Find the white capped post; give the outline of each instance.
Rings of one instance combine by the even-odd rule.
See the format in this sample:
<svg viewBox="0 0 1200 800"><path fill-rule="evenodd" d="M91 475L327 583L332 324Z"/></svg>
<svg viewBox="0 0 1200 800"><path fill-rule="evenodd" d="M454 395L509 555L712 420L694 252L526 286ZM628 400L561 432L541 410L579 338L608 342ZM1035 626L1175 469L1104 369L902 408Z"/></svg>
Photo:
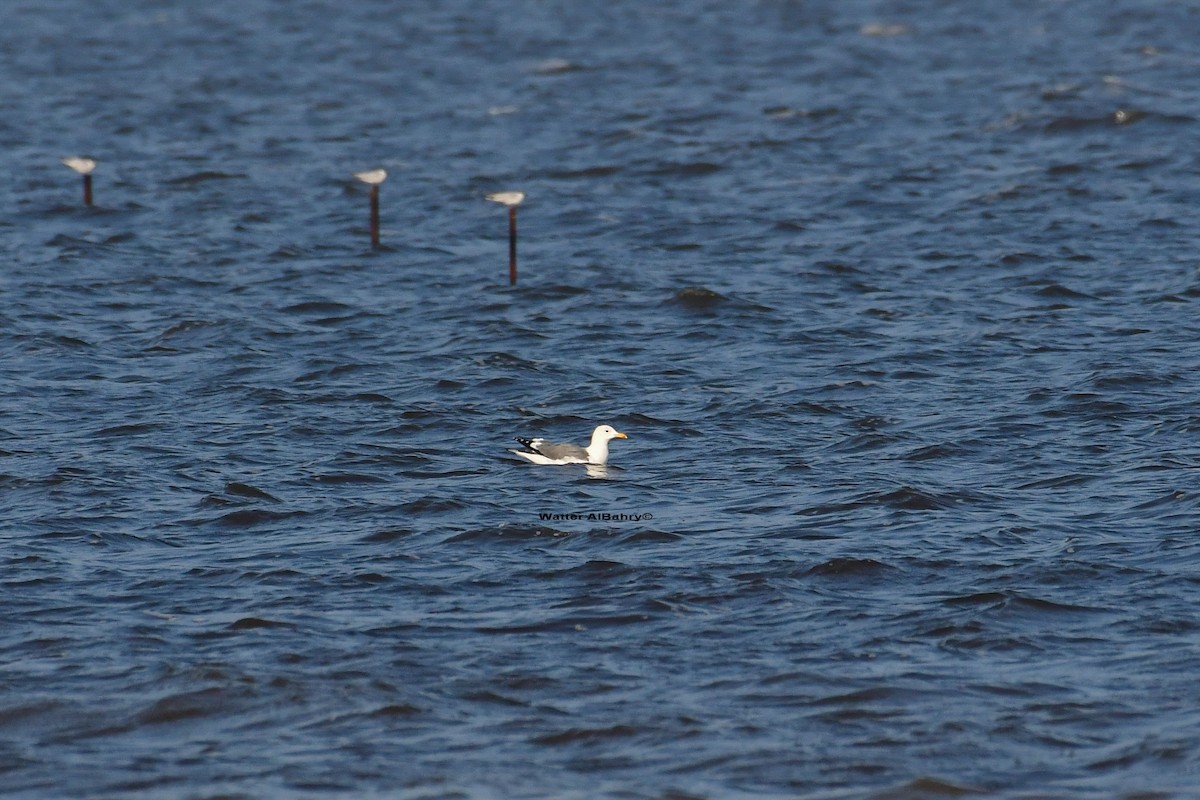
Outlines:
<svg viewBox="0 0 1200 800"><path fill-rule="evenodd" d="M515 285L517 281L517 207L525 198L524 192L506 191L486 195L487 200L499 203L508 207L509 223L509 252L510 260L509 269L510 285Z"/></svg>
<svg viewBox="0 0 1200 800"><path fill-rule="evenodd" d="M96 167L96 163L93 159L80 157L68 157L62 159L62 163L74 171L82 175L83 181L83 194L84 204L89 207L93 205L92 182L92 173Z"/></svg>
<svg viewBox="0 0 1200 800"><path fill-rule="evenodd" d="M370 231L372 247L378 247L380 243L379 224L379 187L388 175L384 169L373 170L355 173L354 177L371 186L370 199Z"/></svg>

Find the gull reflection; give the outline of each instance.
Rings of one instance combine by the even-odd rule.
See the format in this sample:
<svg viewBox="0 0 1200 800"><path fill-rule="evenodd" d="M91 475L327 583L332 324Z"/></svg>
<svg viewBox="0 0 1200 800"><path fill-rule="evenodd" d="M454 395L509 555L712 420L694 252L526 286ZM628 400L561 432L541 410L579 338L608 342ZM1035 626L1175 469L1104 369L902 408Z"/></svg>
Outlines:
<svg viewBox="0 0 1200 800"><path fill-rule="evenodd" d="M586 464L585 466L588 477L595 479L616 479L619 477L616 473L623 471L622 467L604 464Z"/></svg>

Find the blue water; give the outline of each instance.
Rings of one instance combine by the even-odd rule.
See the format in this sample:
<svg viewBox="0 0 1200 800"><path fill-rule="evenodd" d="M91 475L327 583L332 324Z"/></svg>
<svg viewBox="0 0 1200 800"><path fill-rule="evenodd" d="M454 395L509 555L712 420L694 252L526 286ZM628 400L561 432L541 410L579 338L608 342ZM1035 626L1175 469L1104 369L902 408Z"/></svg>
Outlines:
<svg viewBox="0 0 1200 800"><path fill-rule="evenodd" d="M0 185L0 787L11 798L384 798L1188 798L1200 796L1200 411L1200 262L1197 7L1149 0L917 4L896 0L615 3L455 0L442 3L52 1L9 6L0 29L0 155L8 180ZM515 435L581 442L601 422L621 429L607 470L529 465L507 452ZM520 283L507 285L507 215L483 194L520 190ZM384 167L382 247L369 247L366 188L351 173ZM94 208L61 157L96 158Z"/></svg>

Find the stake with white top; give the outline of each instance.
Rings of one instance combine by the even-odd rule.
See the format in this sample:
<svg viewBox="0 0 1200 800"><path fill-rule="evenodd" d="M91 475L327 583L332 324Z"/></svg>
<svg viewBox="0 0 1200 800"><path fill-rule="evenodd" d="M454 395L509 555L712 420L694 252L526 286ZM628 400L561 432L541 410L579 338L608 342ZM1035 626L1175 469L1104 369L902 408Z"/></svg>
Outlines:
<svg viewBox="0 0 1200 800"><path fill-rule="evenodd" d="M78 157L70 157L62 159L62 163L83 176L83 194L84 204L89 207L93 205L92 186L92 173L96 167L96 163L93 159Z"/></svg>
<svg viewBox="0 0 1200 800"><path fill-rule="evenodd" d="M373 247L378 247L380 243L379 224L379 186L388 176L384 169L376 169L353 174L355 178L371 186L370 201L370 223L371 243Z"/></svg>
<svg viewBox="0 0 1200 800"><path fill-rule="evenodd" d="M509 219L509 252L510 260L509 269L510 285L515 285L517 281L517 206L524 200L525 196L524 192L508 191L489 194L485 199L502 204L508 207Z"/></svg>

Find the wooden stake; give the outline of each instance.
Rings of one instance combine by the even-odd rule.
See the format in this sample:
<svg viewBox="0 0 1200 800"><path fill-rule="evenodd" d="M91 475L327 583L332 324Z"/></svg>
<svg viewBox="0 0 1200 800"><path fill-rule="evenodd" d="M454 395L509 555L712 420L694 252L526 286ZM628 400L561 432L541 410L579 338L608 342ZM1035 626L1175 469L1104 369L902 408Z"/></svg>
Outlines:
<svg viewBox="0 0 1200 800"><path fill-rule="evenodd" d="M92 180L92 173L96 166L96 162L92 159L88 158L74 157L63 158L62 163L83 176L83 199L85 206L91 207L93 203Z"/></svg>
<svg viewBox="0 0 1200 800"><path fill-rule="evenodd" d="M371 244L373 248L377 248L380 243L379 208L379 193L380 185L387 177L386 171L382 169L378 169L363 172L355 173L354 177L371 186L370 199L370 228Z"/></svg>
<svg viewBox="0 0 1200 800"><path fill-rule="evenodd" d="M514 205L508 208L509 218L509 269L510 285L515 285L517 282L517 207Z"/></svg>
<svg viewBox="0 0 1200 800"><path fill-rule="evenodd" d="M371 186L370 199L370 231L372 247L378 247L380 243L379 216L379 192L380 188L377 184Z"/></svg>
<svg viewBox="0 0 1200 800"><path fill-rule="evenodd" d="M509 223L509 271L510 285L515 285L517 281L517 206L525 199L525 194L521 192L508 191L489 194L485 199L502 204L508 207Z"/></svg>

